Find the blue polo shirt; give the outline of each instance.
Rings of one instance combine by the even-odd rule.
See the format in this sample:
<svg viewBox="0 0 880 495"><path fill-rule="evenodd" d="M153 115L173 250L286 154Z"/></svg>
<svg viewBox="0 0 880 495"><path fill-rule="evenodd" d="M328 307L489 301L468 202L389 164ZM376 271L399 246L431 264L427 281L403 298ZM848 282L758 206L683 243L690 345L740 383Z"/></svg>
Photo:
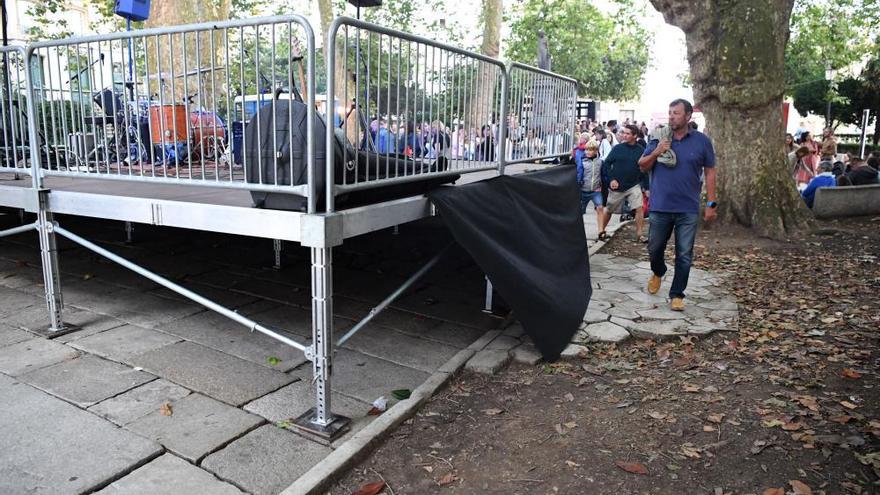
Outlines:
<svg viewBox="0 0 880 495"><path fill-rule="evenodd" d="M702 185L703 168L715 168L715 155L713 145L707 136L698 131L690 130L681 140L673 138L670 148L676 153L677 163L672 169L656 161L651 173L651 186L650 207L651 211L674 213L699 213ZM660 141L652 140L644 151L643 156L650 155L656 148Z"/></svg>

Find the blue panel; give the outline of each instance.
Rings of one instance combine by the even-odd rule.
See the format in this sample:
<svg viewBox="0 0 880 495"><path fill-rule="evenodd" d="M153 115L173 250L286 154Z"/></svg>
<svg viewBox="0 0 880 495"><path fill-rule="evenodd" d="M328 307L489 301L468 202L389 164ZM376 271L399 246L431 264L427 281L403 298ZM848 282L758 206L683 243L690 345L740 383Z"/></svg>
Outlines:
<svg viewBox="0 0 880 495"><path fill-rule="evenodd" d="M133 21L144 21L149 17L150 5L150 0L117 0L114 10L114 13Z"/></svg>

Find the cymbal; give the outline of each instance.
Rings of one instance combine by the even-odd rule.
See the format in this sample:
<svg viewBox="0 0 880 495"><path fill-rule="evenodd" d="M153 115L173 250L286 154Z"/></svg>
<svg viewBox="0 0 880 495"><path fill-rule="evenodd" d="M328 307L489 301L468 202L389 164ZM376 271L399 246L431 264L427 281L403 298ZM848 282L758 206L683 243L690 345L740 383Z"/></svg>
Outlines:
<svg viewBox="0 0 880 495"><path fill-rule="evenodd" d="M221 70L225 68L224 66L219 66L217 67L205 67L192 69L183 74L179 74L174 77L178 78L198 75L202 73L209 72L217 70Z"/></svg>

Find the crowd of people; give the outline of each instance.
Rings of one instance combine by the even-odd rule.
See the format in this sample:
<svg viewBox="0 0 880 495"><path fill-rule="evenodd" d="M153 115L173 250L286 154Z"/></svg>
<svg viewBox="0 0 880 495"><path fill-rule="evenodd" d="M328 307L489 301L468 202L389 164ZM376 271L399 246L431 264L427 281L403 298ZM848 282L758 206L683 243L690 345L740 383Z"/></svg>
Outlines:
<svg viewBox="0 0 880 495"><path fill-rule="evenodd" d="M790 173L807 206L813 208L816 190L820 188L854 185L868 185L880 183L880 152L874 151L865 159L850 153L839 154L837 141L832 128L824 128L821 141L816 141L810 132L803 128L803 123L796 135L786 134L784 145L788 157Z"/></svg>
<svg viewBox="0 0 880 495"><path fill-rule="evenodd" d="M418 123L409 120L401 125L395 120L389 123L385 118L373 119L369 126L369 133L364 133L360 148L382 153L403 154L409 157L433 159L442 156L448 159L485 161L496 161L499 147L499 127L495 121L482 125L479 129L458 124L447 126L440 120ZM548 130L535 126L522 126L517 116L511 115L508 124L505 145L505 157L510 161L559 153L553 150L567 150L571 145L570 137L563 132L561 124Z"/></svg>

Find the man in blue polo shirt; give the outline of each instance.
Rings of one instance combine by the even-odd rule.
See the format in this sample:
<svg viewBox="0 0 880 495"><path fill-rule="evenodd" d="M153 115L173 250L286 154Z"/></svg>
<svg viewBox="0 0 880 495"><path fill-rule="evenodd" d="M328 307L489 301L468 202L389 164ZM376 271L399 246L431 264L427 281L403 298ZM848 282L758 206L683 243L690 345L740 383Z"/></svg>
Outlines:
<svg viewBox="0 0 880 495"><path fill-rule="evenodd" d="M639 166L644 173L651 173L651 216L648 249L652 273L648 283L648 292L655 295L668 268L663 257L670 235L675 232L675 273L669 293L671 310L684 311L684 298L693 257L693 249L699 218L702 184L701 177L705 174L707 201L704 217L707 222L714 220L716 213L715 179L716 175L714 149L708 137L688 126L693 112L692 103L682 99L676 99L669 106L669 127L672 135L670 139L651 140L639 161Z"/></svg>

